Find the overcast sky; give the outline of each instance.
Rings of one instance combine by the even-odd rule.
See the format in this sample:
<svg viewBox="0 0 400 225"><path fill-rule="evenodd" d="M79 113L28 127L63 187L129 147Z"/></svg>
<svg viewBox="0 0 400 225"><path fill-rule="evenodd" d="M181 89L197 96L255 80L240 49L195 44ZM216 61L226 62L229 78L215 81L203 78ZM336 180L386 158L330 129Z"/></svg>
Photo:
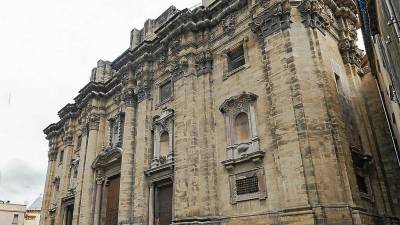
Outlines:
<svg viewBox="0 0 400 225"><path fill-rule="evenodd" d="M49 124L58 121L57 113L63 106L72 101L79 91L89 80L91 70L96 64L99 59L113 60L129 47L130 31L135 27L141 29L146 18L156 18L172 4L181 9L191 7L202 1L200 0L58 0L18 0L2 2L0 9L0 116L0 200L10 200L16 203L32 202L39 194L43 192L47 161L48 144L42 131Z"/></svg>
<svg viewBox="0 0 400 225"><path fill-rule="evenodd" d="M89 80L91 69L95 66L98 59L113 60L129 47L130 30L136 27L140 29L147 18L156 18L172 4L181 9L194 6L202 1L200 0L58 0L18 0L2 2L0 9L0 116L0 200L10 200L15 203L31 203L39 194L43 192L47 162L48 144L42 131L46 127L51 123L58 121L57 113L63 106L72 101L79 91Z"/></svg>

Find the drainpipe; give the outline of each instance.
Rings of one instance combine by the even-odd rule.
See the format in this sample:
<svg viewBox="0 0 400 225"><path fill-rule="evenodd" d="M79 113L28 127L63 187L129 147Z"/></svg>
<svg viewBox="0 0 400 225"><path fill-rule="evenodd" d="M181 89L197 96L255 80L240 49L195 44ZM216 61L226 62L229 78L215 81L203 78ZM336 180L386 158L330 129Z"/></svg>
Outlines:
<svg viewBox="0 0 400 225"><path fill-rule="evenodd" d="M395 143L395 141L393 129L389 119L389 115L387 111L386 105L383 99L382 93L383 93L380 86L378 82L378 78L376 77L375 79L377 88L378 88L379 95L381 103L383 107L384 112L386 121L388 125L391 138L392 144L393 145L396 156L397 162L399 167L400 167L400 163L399 152Z"/></svg>
<svg viewBox="0 0 400 225"><path fill-rule="evenodd" d="M397 19L395 14L393 8L392 4L390 0L385 0L386 5L389 12L390 20L388 23L388 25L393 25L395 31L396 37L398 40L399 43L400 41L400 24L399 26L400 21Z"/></svg>

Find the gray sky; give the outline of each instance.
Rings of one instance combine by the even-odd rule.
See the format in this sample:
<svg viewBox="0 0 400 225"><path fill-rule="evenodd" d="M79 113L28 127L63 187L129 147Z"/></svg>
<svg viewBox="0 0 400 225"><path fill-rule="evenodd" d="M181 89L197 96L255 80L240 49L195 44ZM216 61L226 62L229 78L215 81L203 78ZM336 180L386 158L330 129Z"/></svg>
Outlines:
<svg viewBox="0 0 400 225"><path fill-rule="evenodd" d="M58 121L57 113L63 106L72 101L79 91L89 80L91 70L100 58L112 61L129 47L130 30L135 27L141 29L146 18L156 18L172 4L181 9L193 6L202 0L148 0L144 1L132 0L21 0L18 1L5 1L0 8L0 26L1 30L0 41L0 137L0 200L9 200L16 203L32 202L39 194L43 192L47 161L48 144L42 131L49 124Z"/></svg>
<svg viewBox="0 0 400 225"><path fill-rule="evenodd" d="M18 203L31 202L43 191L47 162L48 144L42 131L49 124L58 121L57 113L63 106L72 101L79 91L89 80L91 70L96 64L98 59L113 60L129 47L130 31L135 27L141 29L146 18L156 18L172 4L181 9L194 6L202 0L149 0L143 1L131 0L19 0L2 2L0 9L0 26L1 30L0 41L0 126L0 199Z"/></svg>

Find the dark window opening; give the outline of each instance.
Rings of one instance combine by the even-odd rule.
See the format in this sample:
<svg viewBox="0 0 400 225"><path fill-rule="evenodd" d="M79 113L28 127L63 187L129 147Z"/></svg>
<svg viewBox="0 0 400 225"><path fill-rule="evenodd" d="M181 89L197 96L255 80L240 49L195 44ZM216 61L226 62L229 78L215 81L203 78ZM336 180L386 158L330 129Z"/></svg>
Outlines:
<svg viewBox="0 0 400 225"><path fill-rule="evenodd" d="M259 188L258 177L254 175L255 176L247 177L242 179L236 180L236 191L237 195L239 195L255 193L259 192Z"/></svg>
<svg viewBox="0 0 400 225"><path fill-rule="evenodd" d="M13 219L12 224L18 224L18 219L19 215L18 214L14 214L14 215Z"/></svg>
<svg viewBox="0 0 400 225"><path fill-rule="evenodd" d="M342 96L344 96L344 92L343 87L340 76L338 74L334 73L336 85L338 94Z"/></svg>
<svg viewBox="0 0 400 225"><path fill-rule="evenodd" d="M246 64L245 59L243 44L241 46L235 49L228 53L228 70L229 72L234 70Z"/></svg>
<svg viewBox="0 0 400 225"><path fill-rule="evenodd" d="M171 81L169 81L160 86L160 102L163 102L171 98L172 94L172 85Z"/></svg>
<svg viewBox="0 0 400 225"><path fill-rule="evenodd" d="M64 151L63 149L60 153L59 162L59 164L62 164L63 162L64 155Z"/></svg>
<svg viewBox="0 0 400 225"><path fill-rule="evenodd" d="M359 191L363 193L368 194L368 189L366 180L363 176L357 175L356 174L357 183Z"/></svg>

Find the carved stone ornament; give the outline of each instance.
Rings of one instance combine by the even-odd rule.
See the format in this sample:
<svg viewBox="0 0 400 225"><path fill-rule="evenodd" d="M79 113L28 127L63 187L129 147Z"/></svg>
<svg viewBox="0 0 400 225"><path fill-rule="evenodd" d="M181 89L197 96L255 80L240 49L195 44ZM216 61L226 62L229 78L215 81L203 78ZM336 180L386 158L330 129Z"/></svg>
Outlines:
<svg viewBox="0 0 400 225"><path fill-rule="evenodd" d="M119 104L120 103L122 99L121 92L116 93L113 97L113 101L115 104Z"/></svg>
<svg viewBox="0 0 400 225"><path fill-rule="evenodd" d="M229 15L221 21L222 26L223 30L224 33L228 35L233 35L235 31L236 27L236 15L237 14L233 13Z"/></svg>
<svg viewBox="0 0 400 225"><path fill-rule="evenodd" d="M127 105L125 106L132 107L136 105L136 96L133 88L128 88L122 92L121 97L122 101Z"/></svg>
<svg viewBox="0 0 400 225"><path fill-rule="evenodd" d="M168 72L172 74L175 80L179 79L183 74L187 72L188 68L188 61L186 57L182 57L182 58L178 60L174 60L170 62Z"/></svg>
<svg viewBox="0 0 400 225"><path fill-rule="evenodd" d="M250 103L255 102L258 97L258 96L252 93L243 92L242 94L235 96L232 97L224 101L220 108L219 108L222 113L233 115L237 114L241 112L247 112L250 105Z"/></svg>
<svg viewBox="0 0 400 225"><path fill-rule="evenodd" d="M169 48L171 53L174 54L180 53L179 52L181 49L181 42L178 38L177 40L172 40L169 44Z"/></svg>
<svg viewBox="0 0 400 225"><path fill-rule="evenodd" d="M71 133L69 132L68 132L64 135L63 140L64 145L69 146L73 145L73 137Z"/></svg>
<svg viewBox="0 0 400 225"><path fill-rule="evenodd" d="M268 8L270 6L271 2L271 0L257 0L258 5L259 4L264 8Z"/></svg>
<svg viewBox="0 0 400 225"><path fill-rule="evenodd" d="M98 185L102 185L105 181L105 177L103 176L100 176L96 177L96 184Z"/></svg>
<svg viewBox="0 0 400 225"><path fill-rule="evenodd" d="M97 130L99 129L100 121L100 116L97 114L91 114L88 119L89 127L90 130Z"/></svg>
<svg viewBox="0 0 400 225"><path fill-rule="evenodd" d="M58 152L57 149L51 148L48 153L49 162L50 161L55 161L57 160L57 156Z"/></svg>
<svg viewBox="0 0 400 225"><path fill-rule="evenodd" d="M211 73L213 69L213 57L211 52L207 50L199 53L195 56L195 60L196 70L198 76L209 73Z"/></svg>
<svg viewBox="0 0 400 225"><path fill-rule="evenodd" d="M339 49L341 53L343 60L345 64L352 64L358 66L360 68L363 55L362 51L359 49L355 43L355 41L347 38L345 38L339 41Z"/></svg>
<svg viewBox="0 0 400 225"><path fill-rule="evenodd" d="M332 12L330 8L323 2L319 0L304 0L298 7L301 13L302 13L303 21L302 21L305 25L307 27L313 28L313 29L317 28L321 30L322 32L327 29L330 25L334 23L334 17Z"/></svg>
<svg viewBox="0 0 400 225"><path fill-rule="evenodd" d="M291 7L288 0L283 0L266 9L263 13L252 18L254 19L250 24L252 31L258 35L260 41L261 41L268 36L276 32L289 28L291 23L290 18Z"/></svg>
<svg viewBox="0 0 400 225"><path fill-rule="evenodd" d="M103 149L93 162L92 164L92 168L96 170L103 170L108 166L112 164L116 164L121 163L122 153L122 149L117 147L111 148L113 147L106 147L108 148L103 148Z"/></svg>
<svg viewBox="0 0 400 225"><path fill-rule="evenodd" d="M135 91L135 92L137 96L137 102L140 102L150 97L151 95L151 89L153 82L153 80L149 79L146 78L139 81L137 88Z"/></svg>

